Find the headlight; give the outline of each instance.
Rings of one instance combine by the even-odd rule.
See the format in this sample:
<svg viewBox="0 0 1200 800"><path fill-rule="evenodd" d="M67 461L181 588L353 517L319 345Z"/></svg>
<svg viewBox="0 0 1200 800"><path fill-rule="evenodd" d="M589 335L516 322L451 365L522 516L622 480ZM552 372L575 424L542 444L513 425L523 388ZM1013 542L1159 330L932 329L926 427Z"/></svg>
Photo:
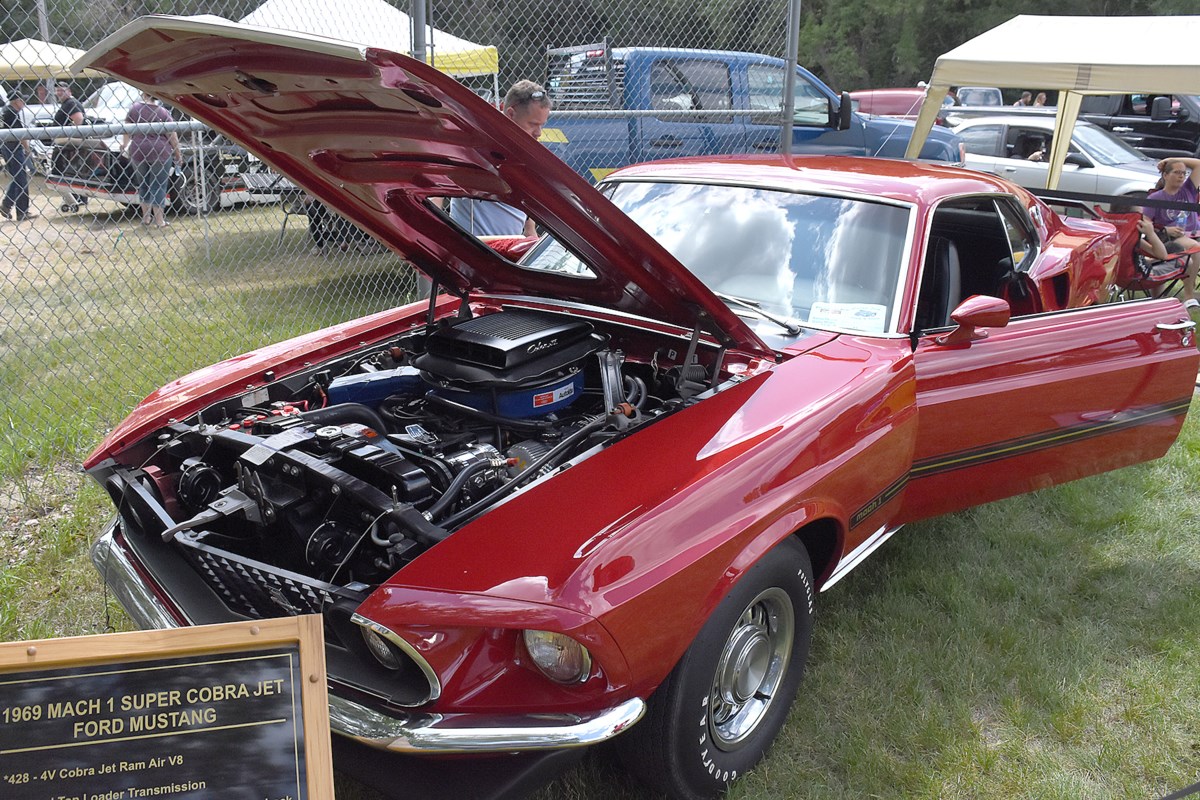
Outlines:
<svg viewBox="0 0 1200 800"><path fill-rule="evenodd" d="M540 671L552 680L565 684L583 682L591 672L591 658L586 648L570 637L560 633L538 630L524 630L523 635L524 643L529 656Z"/></svg>
<svg viewBox="0 0 1200 800"><path fill-rule="evenodd" d="M393 671L402 670L404 662L400 654L381 636L373 630L365 626L359 628L367 648L379 663L386 668Z"/></svg>

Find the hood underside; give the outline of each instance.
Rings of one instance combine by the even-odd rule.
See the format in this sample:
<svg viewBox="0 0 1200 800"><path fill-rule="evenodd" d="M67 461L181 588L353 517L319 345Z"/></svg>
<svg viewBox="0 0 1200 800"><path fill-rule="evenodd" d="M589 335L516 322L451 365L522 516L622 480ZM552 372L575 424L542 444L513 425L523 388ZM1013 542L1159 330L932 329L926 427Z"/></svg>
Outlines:
<svg viewBox="0 0 1200 800"><path fill-rule="evenodd" d="M242 144L274 168L391 247L440 284L457 293L520 294L599 305L688 327L700 326L731 347L764 355L770 352L757 336L697 279L582 178L475 93L429 66L403 55L309 35L239 25L213 17L143 17L103 40L73 66L103 70L155 95ZM582 278L520 268L452 225L430 200L444 197L471 197L500 201L523 210L591 267L596 277Z"/></svg>

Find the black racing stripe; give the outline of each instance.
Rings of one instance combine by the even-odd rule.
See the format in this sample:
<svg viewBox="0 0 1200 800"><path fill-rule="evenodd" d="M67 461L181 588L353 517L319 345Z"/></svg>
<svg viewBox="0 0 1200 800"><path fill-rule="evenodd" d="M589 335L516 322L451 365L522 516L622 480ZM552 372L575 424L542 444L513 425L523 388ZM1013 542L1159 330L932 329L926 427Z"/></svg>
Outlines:
<svg viewBox="0 0 1200 800"><path fill-rule="evenodd" d="M850 525L851 529L856 527L867 518L881 507L894 498L903 490L907 483L909 477L907 473L902 475L866 504L859 509L851 516Z"/></svg>
<svg viewBox="0 0 1200 800"><path fill-rule="evenodd" d="M965 450L944 454L915 462L910 474L911 478L919 478L1018 456L1099 436L1142 425L1186 413L1192 398L1188 396L1179 400L1116 414L1106 420L1083 422L1071 426L1019 437Z"/></svg>

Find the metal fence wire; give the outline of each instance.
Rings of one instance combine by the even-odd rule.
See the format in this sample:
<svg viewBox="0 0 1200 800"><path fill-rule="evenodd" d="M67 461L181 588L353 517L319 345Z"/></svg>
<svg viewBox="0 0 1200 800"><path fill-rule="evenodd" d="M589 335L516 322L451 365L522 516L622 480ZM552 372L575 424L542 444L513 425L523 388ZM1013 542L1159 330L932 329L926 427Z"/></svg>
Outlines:
<svg viewBox="0 0 1200 800"><path fill-rule="evenodd" d="M29 206L4 204L0 233L0 482L19 475L31 465L70 468L146 393L181 374L246 350L416 298L416 274L400 257L295 188L239 146L174 113L185 162L173 174L166 226L143 223L133 171L119 151L122 134L140 130L125 121L137 92L102 75L71 76L65 69L74 58L139 14L215 15L252 24L309 32L403 52L425 52L428 61L493 102L518 78L546 83L562 114L611 114L623 47L642 46L741 50L783 57L787 30L787 0L703 3L667 0L594 4L585 0L425 0L392 4L383 0L247 0L131 3L108 0L14 0L0 8L0 89L29 98L20 118L29 147ZM729 75L703 75L683 61L656 77L656 96L666 105L687 86L695 113L719 113L729 95ZM83 103L84 127L54 120L68 95ZM782 85L765 88L763 112L778 117ZM596 163L595 175L619 164Z"/></svg>

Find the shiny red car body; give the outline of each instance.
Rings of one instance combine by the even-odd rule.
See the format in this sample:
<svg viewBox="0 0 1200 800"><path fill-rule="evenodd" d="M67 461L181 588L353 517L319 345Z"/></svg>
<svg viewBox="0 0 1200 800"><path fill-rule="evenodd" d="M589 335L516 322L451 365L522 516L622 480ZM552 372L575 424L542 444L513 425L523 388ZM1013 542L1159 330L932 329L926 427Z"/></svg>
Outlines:
<svg viewBox="0 0 1200 800"><path fill-rule="evenodd" d="M151 395L105 439L84 465L113 495L119 514L92 552L114 593L142 626L171 626L312 611L326 615L333 729L347 738L407 754L494 754L574 748L614 737L641 776L676 797L712 796L755 763L781 726L803 670L815 593L834 584L906 523L1160 456L1175 439L1189 404L1198 364L1190 320L1174 298L1105 305L1127 236L1107 221L1062 219L1026 191L995 178L948 167L859 158L722 158L630 166L594 189L472 93L424 65L391 53L208 21L146 18L99 44L84 61L149 90L236 140L426 271L446 294L249 353L178 380ZM502 200L532 215L548 233L516 264L454 226L434 198ZM536 338L521 351L505 349L511 322ZM386 398L371 395L373 380L385 380Z"/></svg>

